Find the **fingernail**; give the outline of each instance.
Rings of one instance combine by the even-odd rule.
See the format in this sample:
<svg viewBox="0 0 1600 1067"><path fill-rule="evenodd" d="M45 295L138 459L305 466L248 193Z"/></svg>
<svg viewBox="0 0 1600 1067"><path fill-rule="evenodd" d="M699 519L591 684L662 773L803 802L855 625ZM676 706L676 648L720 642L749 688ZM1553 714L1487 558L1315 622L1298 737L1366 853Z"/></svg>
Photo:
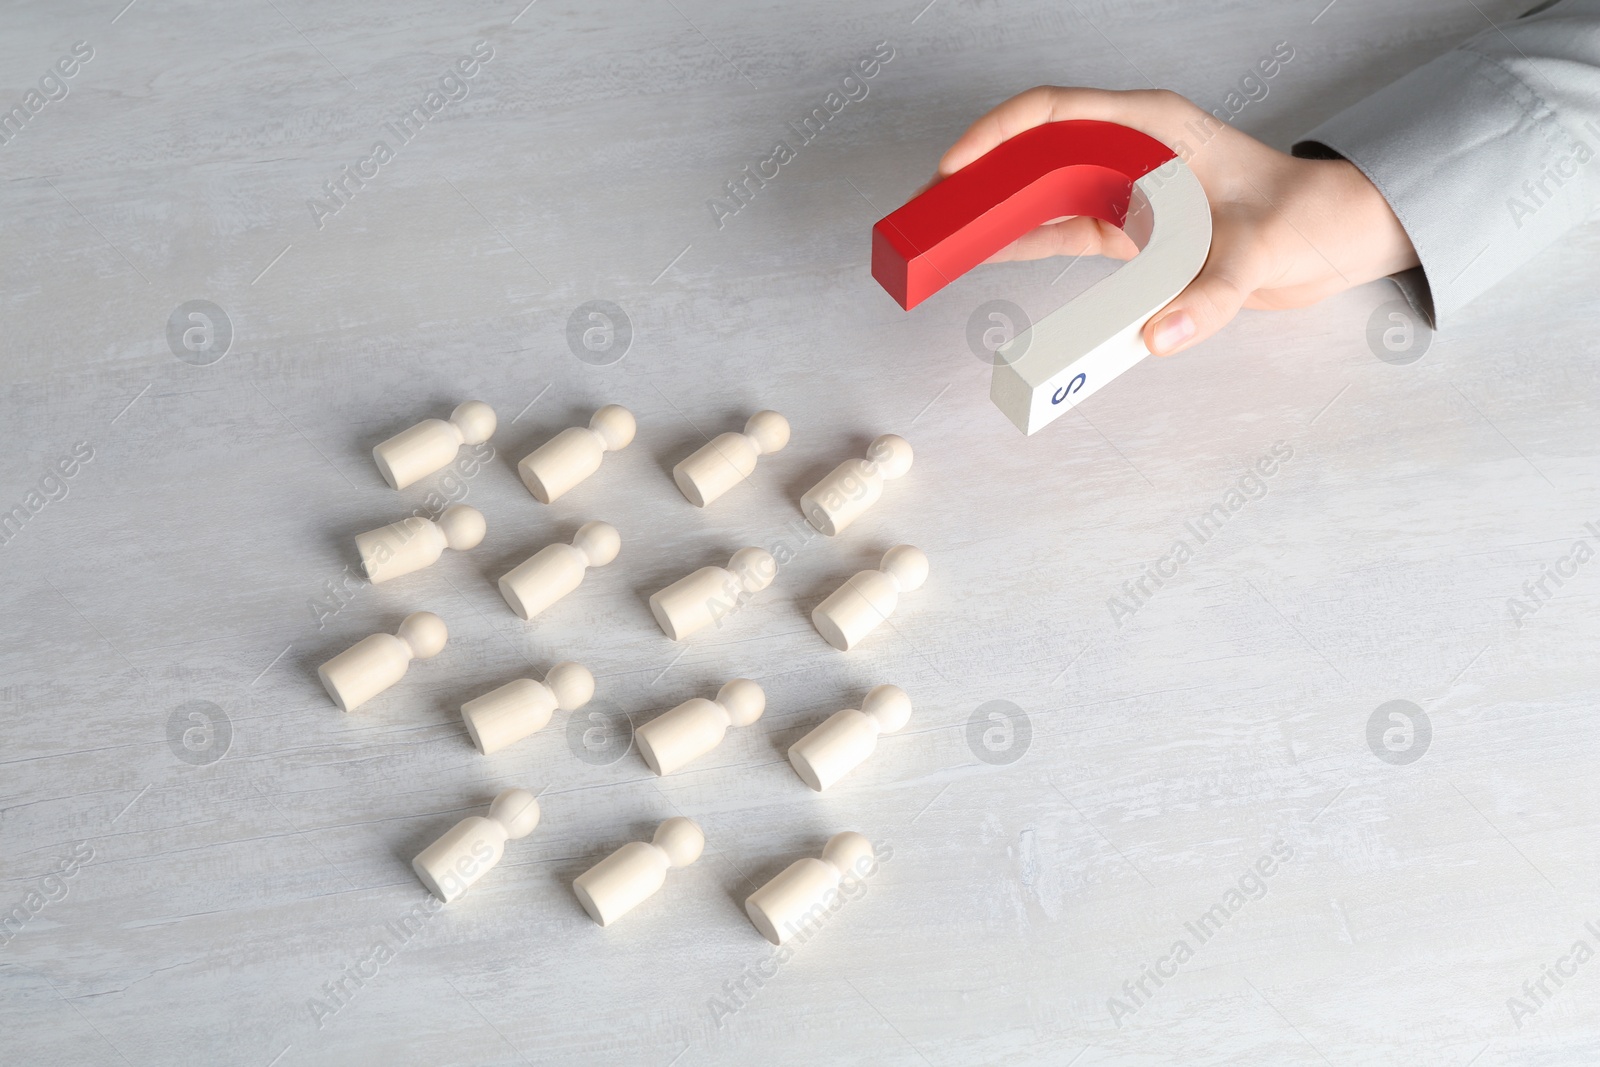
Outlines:
<svg viewBox="0 0 1600 1067"><path fill-rule="evenodd" d="M1193 337L1196 331L1196 324L1187 311L1178 311L1167 316L1157 323L1153 335L1155 355L1166 355L1176 350Z"/></svg>

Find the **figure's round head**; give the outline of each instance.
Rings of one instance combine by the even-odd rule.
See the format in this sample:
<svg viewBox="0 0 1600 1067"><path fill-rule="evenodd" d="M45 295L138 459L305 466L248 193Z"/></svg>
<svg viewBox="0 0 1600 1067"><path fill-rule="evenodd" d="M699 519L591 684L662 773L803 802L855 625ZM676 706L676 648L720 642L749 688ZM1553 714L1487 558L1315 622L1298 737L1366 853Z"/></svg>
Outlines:
<svg viewBox="0 0 1600 1067"><path fill-rule="evenodd" d="M606 451L613 452L623 449L633 440L636 432L636 421L632 413L625 408L618 405L607 405L597 410L590 419L589 428L601 438Z"/></svg>
<svg viewBox="0 0 1600 1067"><path fill-rule="evenodd" d="M908 723L912 709L910 698L901 687L885 683L870 690L863 700L860 710L875 721L881 733L895 733Z"/></svg>
<svg viewBox="0 0 1600 1067"><path fill-rule="evenodd" d="M822 859L842 872L859 877L872 865L874 853L870 841L860 833L852 831L844 831L830 838L823 850Z"/></svg>
<svg viewBox="0 0 1600 1067"><path fill-rule="evenodd" d="M770 410L762 410L751 416L745 426L745 435L753 439L760 454L771 454L781 450L789 443L791 430L790 425L786 418L778 412Z"/></svg>
<svg viewBox="0 0 1600 1067"><path fill-rule="evenodd" d="M496 796L490 807L489 818L502 825L510 839L524 838L536 828L540 820L540 808L534 795L526 789L512 788L503 791Z"/></svg>
<svg viewBox="0 0 1600 1067"><path fill-rule="evenodd" d="M727 711L731 725L741 727L751 725L761 717L765 707L765 693L757 683L748 679L738 678L725 683L719 690L715 701Z"/></svg>
<svg viewBox="0 0 1600 1067"><path fill-rule="evenodd" d="M778 567L775 558L768 552L757 547L748 547L737 551L730 560L728 568L737 578L744 589L752 593L763 590L771 585L776 576Z"/></svg>
<svg viewBox="0 0 1600 1067"><path fill-rule="evenodd" d="M574 535L572 545L580 551L588 561L587 566L604 566L612 562L617 556L620 550L620 535L612 525L603 521L591 521L581 526Z"/></svg>
<svg viewBox="0 0 1600 1067"><path fill-rule="evenodd" d="M570 712L582 707L593 697L595 690L595 679L589 670L576 662L566 661L554 665L546 675L545 683L552 691L561 710Z"/></svg>
<svg viewBox="0 0 1600 1067"><path fill-rule="evenodd" d="M696 861L702 853L705 842L704 834L697 824L685 817L674 817L662 822L655 832L652 843L666 853L671 866L679 868L688 866Z"/></svg>
<svg viewBox="0 0 1600 1067"><path fill-rule="evenodd" d="M869 448L867 458L871 463L875 464L885 479L897 479L908 472L913 463L913 453L910 443L902 437L892 434L885 434L875 439Z"/></svg>
<svg viewBox="0 0 1600 1067"><path fill-rule="evenodd" d="M879 569L891 577L901 592L918 589L923 585L929 575L929 563L925 555L921 550L909 545L897 545L889 550L882 559Z"/></svg>
<svg viewBox="0 0 1600 1067"><path fill-rule="evenodd" d="M443 620L433 612L421 611L407 616L400 625L397 635L410 649L415 658L428 659L438 654L444 648L448 638L448 630Z"/></svg>
<svg viewBox="0 0 1600 1067"><path fill-rule="evenodd" d="M479 546L486 535L486 521L481 511L469 505L457 504L445 509L437 522L443 532L448 546L455 550L468 550Z"/></svg>
<svg viewBox="0 0 1600 1067"><path fill-rule="evenodd" d="M469 400L457 406L453 411L449 420L459 431L465 444L474 445L487 441L493 434L497 426L497 419L493 410L488 404L481 401Z"/></svg>

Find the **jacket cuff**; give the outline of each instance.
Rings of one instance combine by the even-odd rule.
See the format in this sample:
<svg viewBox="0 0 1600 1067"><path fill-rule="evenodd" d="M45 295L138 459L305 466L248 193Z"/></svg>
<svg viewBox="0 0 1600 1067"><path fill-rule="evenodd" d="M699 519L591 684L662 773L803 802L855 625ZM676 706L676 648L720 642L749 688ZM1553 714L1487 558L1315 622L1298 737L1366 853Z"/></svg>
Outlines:
<svg viewBox="0 0 1600 1067"><path fill-rule="evenodd" d="M1548 103L1503 62L1465 47L1439 57L1316 127L1291 150L1304 158L1343 157L1362 171L1388 203L1417 250L1421 269L1393 276L1411 305L1434 327L1587 217L1592 207L1579 177L1600 146L1600 132L1591 120L1576 132L1565 129Z"/></svg>

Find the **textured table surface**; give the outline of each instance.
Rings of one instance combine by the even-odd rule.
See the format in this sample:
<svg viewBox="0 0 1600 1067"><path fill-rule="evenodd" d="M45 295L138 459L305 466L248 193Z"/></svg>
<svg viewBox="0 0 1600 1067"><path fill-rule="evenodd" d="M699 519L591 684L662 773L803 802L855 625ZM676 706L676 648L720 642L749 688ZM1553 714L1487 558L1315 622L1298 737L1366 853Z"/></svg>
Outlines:
<svg viewBox="0 0 1600 1067"><path fill-rule="evenodd" d="M1253 313L1183 359L1146 362L1031 440L994 410L967 332L988 300L1048 313L1108 268L1064 261L981 268L907 315L868 276L868 228L922 184L941 151L986 107L1036 82L1174 88L1275 145L1518 7L1507 2L1079 3L579 4L209 4L11 4L0 20L1 103L25 113L0 150L0 503L13 516L0 549L0 1060L8 1064L1358 1064L1576 1064L1600 1059L1600 905L1595 770L1600 519L1593 314L1600 235L1590 229L1485 296L1448 335L1404 337L1385 282L1292 314ZM860 829L884 850L880 869L812 938L780 957L741 909L752 888L841 829ZM511 784L540 792L545 819L464 900L429 912L409 858ZM707 853L634 914L602 931L583 915L569 882L601 856L679 812L705 827ZM682 774L656 780L628 744L627 726L742 674L767 687L767 714ZM490 758L471 748L456 710L467 697L570 657L599 677L593 706ZM787 546L778 582L721 627L676 647L652 623L648 593L744 545ZM864 648L844 656L817 639L806 614L834 585L899 541L926 549L933 577ZM491 528L484 546L378 588L352 578L352 535L451 498L481 507ZM913 722L834 790L811 793L783 761L790 742L882 681L912 694ZM449 647L354 715L333 708L314 672L334 652L423 608L449 622ZM372 444L469 396L501 413L492 456L396 494L373 469ZM596 517L622 530L622 556L534 625L510 615L493 583L512 563ZM912 440L916 466L844 537L804 539L796 499L817 475L886 431ZM611 401L637 412L638 440L555 506L534 502L513 467L536 443ZM689 507L667 476L676 459L765 406L792 419L793 443L711 510ZM614 332L569 345L568 320L592 300L612 303ZM1294 53L1265 89L1243 80L1282 41ZM209 301L211 333L184 334L192 301ZM472 77L441 82L477 46Z"/></svg>

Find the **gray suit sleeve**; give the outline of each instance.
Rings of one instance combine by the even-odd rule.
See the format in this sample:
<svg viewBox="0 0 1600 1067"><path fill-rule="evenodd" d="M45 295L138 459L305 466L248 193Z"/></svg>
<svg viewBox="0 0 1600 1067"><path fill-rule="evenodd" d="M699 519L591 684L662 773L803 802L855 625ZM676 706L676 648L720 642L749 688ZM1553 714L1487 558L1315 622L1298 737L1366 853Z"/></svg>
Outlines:
<svg viewBox="0 0 1600 1067"><path fill-rule="evenodd" d="M1434 327L1575 227L1600 217L1600 13L1600 0L1563 0L1482 33L1326 121L1293 146L1295 156L1348 159L1370 179L1393 210L1418 251L1421 268L1394 277L1411 303Z"/></svg>

